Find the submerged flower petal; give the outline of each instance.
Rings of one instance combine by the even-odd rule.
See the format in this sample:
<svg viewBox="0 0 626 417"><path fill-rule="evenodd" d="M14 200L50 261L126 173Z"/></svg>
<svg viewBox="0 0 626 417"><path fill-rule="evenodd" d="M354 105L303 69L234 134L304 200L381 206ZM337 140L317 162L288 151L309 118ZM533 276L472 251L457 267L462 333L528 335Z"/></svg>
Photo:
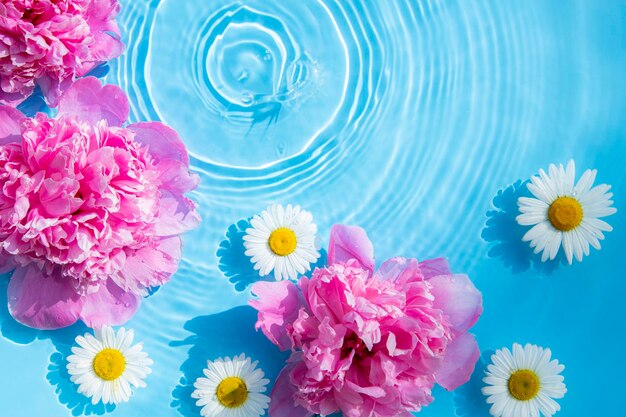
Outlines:
<svg viewBox="0 0 626 417"><path fill-rule="evenodd" d="M64 279L57 269L50 274L48 274L33 265L25 267L18 267L14 272L9 282L8 290L9 310L12 316L21 323L27 326L40 329L56 329L68 326L76 322L80 316L84 301L76 292L70 280Z"/></svg>
<svg viewBox="0 0 626 417"><path fill-rule="evenodd" d="M334 225L331 230L330 235L328 249L328 260L329 264L345 262L351 259L355 259L366 269L370 271L374 271L374 251L373 246L366 233L362 228L356 226Z"/></svg>

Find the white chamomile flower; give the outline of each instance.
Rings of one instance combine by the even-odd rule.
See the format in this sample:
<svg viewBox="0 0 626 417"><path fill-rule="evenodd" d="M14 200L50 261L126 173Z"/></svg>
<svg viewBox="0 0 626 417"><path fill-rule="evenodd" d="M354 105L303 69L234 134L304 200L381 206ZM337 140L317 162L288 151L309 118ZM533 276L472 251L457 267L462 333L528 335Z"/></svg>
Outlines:
<svg viewBox="0 0 626 417"><path fill-rule="evenodd" d="M574 161L570 159L565 170L562 164L557 167L551 163L548 175L541 169L538 176L532 176L527 188L536 198L519 197L518 203L520 212L516 219L519 224L525 226L534 226L523 236L522 241L530 241L530 245L536 253L542 252L542 261L553 260L562 246L568 261L571 265L574 255L580 263L584 255L589 256L589 244L600 250L599 240L605 239L603 232L610 232L613 228L599 218L614 214L617 210L612 205L610 186L605 184L598 185L592 188L596 176L597 170L586 170L575 185L575 168Z"/></svg>
<svg viewBox="0 0 626 417"><path fill-rule="evenodd" d="M266 391L266 386L270 381L264 378L263 370L257 368L257 361L253 362L242 354L231 359L227 357L224 359L220 358L215 361L208 361L208 367L202 371L206 377L199 377L194 384L195 390L191 396L197 399L196 405L202 407L200 414L205 417L258 417L264 415L269 404L270 398L262 393Z"/></svg>
<svg viewBox="0 0 626 417"><path fill-rule="evenodd" d="M117 404L128 401L132 394L131 385L135 387L145 387L146 385L143 380L151 371L150 367L153 363L146 353L142 351L143 345L139 343L131 346L134 336L134 331L120 328L117 333L109 326L104 326L100 329L95 330L95 337L89 333L75 338L78 346L72 347L72 354L67 359L67 367L71 381L79 385L78 392L91 398L92 403L96 404L101 401L105 404Z"/></svg>
<svg viewBox="0 0 626 417"><path fill-rule="evenodd" d="M310 265L318 259L320 255L315 246L317 227L312 221L312 216L310 212L303 210L298 206L289 205L285 208L281 205L271 205L259 215L255 215L250 222L252 227L247 229L244 238L245 254L250 257L255 269L259 270L260 276L267 276L273 269L276 280L282 280L288 278L295 279L310 269Z"/></svg>
<svg viewBox="0 0 626 417"><path fill-rule="evenodd" d="M510 417L539 417L540 413L546 417L550 417L560 410L560 406L554 399L563 398L567 390L560 374L565 367L556 360L551 360L551 349L544 349L535 345L527 344L523 347L515 342L512 353L507 347L497 351L491 358L492 363L487 366L486 376L482 381L488 385L482 388L483 395L487 396L486 402L491 404L490 414L495 417L505 416Z"/></svg>

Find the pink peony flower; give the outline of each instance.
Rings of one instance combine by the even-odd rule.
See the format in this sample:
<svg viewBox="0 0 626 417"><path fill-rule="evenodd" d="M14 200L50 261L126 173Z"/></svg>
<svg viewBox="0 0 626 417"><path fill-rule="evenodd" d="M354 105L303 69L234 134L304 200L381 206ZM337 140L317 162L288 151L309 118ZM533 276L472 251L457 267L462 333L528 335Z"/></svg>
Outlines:
<svg viewBox="0 0 626 417"><path fill-rule="evenodd" d="M96 78L89 77L77 81L61 96L57 118L53 119L42 113L31 119L10 107L0 105L0 274L15 269L8 287L9 310L15 319L26 325L41 329L50 329L68 326L80 319L92 327L121 324L133 316L148 288L166 283L177 268L181 255L181 233L193 228L199 222L194 203L183 195L197 186L198 176L189 172L189 161L185 146L173 130L160 123L139 123L122 127L129 113L128 101L122 90L115 86L102 86Z"/></svg>
<svg viewBox="0 0 626 417"><path fill-rule="evenodd" d="M99 64L121 55L124 47L119 39L120 33L115 18L120 9L117 0L3 0L0 4L0 103L16 105L30 95L38 84L50 105L56 106L60 94L73 80L86 74Z"/></svg>
<svg viewBox="0 0 626 417"><path fill-rule="evenodd" d="M372 246L363 230L355 227L335 226L331 233L328 268L315 269L310 279L302 276L296 286L290 281L256 283L251 290L259 297L249 303L259 311L257 327L282 350L291 349L292 355L276 382L270 406L271 417L308 417L314 413L324 416L340 411L347 417L371 417L411 416L410 411L418 411L433 400L430 392L436 382L450 391L469 380L479 355L478 346L473 336L467 332L482 314L482 297L466 275L451 275L447 262L441 258L420 263L416 259L395 258L388 260L375 272Z"/></svg>

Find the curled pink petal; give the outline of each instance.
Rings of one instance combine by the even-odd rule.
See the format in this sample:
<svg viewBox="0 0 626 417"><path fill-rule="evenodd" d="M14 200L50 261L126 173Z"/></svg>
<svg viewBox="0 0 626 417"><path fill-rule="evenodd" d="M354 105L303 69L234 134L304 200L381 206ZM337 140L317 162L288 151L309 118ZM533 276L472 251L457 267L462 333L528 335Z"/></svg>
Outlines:
<svg viewBox="0 0 626 417"><path fill-rule="evenodd" d="M459 336L447 347L445 357L443 362L436 374L437 383L447 390L453 390L468 381L474 371L475 365L480 355L480 351L477 343L473 335L468 333L464 333Z"/></svg>
<svg viewBox="0 0 626 417"><path fill-rule="evenodd" d="M200 223L201 219L196 210L196 203L181 194L172 193L164 189L161 193L160 208L159 219L155 226L155 233L159 236L170 236L184 233L195 228Z"/></svg>
<svg viewBox="0 0 626 417"><path fill-rule="evenodd" d="M287 332L287 327L293 323L297 316L299 303L297 287L291 281L280 281L276 282L257 282L252 287L252 293L258 298L249 300L249 305L259 311L256 326L256 330L261 329L268 339L282 350L286 350L291 348L292 344Z"/></svg>
<svg viewBox="0 0 626 417"><path fill-rule="evenodd" d="M294 366L293 364L288 364L280 373L275 382L271 394L271 399L269 407L269 417L311 417L313 414L303 407L295 403L293 397L296 390L295 386L290 381L290 374Z"/></svg>
<svg viewBox="0 0 626 417"><path fill-rule="evenodd" d="M435 306L441 309L447 317L454 332L458 334L466 331L476 323L483 311L481 294L466 275L440 275L432 278L429 282L433 285L432 292L435 297Z"/></svg>
<svg viewBox="0 0 626 417"><path fill-rule="evenodd" d="M138 141L148 147L149 152L157 163L162 160L171 159L181 162L188 166L189 162L189 156L185 146L176 131L162 123L156 122L146 122L144 123L136 123L128 126L128 129L134 132Z"/></svg>
<svg viewBox="0 0 626 417"><path fill-rule="evenodd" d="M373 246L366 233L362 228L356 226L334 225L331 230L328 248L328 264L346 262L351 259L355 259L361 264L363 268L372 272L375 266L374 261L374 253Z"/></svg>
<svg viewBox="0 0 626 417"><path fill-rule="evenodd" d="M433 259L422 261L419 265L423 275L427 280L439 275L450 275L451 273L449 265L445 258L437 258Z"/></svg>
<svg viewBox="0 0 626 417"><path fill-rule="evenodd" d="M22 121L26 118L21 112L11 107L0 105L0 146L2 146L10 143L21 142L21 130L20 126Z"/></svg>
<svg viewBox="0 0 626 417"><path fill-rule="evenodd" d="M47 274L34 266L18 267L13 274L9 282L8 291L8 304L11 315L19 322L30 327L40 329L56 329L68 326L76 322L82 309L83 300L73 287L71 281L65 279L55 271L51 274Z"/></svg>
<svg viewBox="0 0 626 417"><path fill-rule="evenodd" d="M176 271L181 257L182 242L180 236L170 236L172 237L163 238L154 244L141 248L128 255L123 269L113 279L126 291L137 293L141 292L141 288L148 288L162 285L167 282Z"/></svg>
<svg viewBox="0 0 626 417"><path fill-rule="evenodd" d="M99 291L86 295L83 299L83 306L79 316L85 324L92 328L98 328L104 325L120 325L129 320L139 307L141 302L141 298L131 292L125 292L111 280L107 280L106 284L100 286Z"/></svg>
<svg viewBox="0 0 626 417"><path fill-rule="evenodd" d="M93 77L88 77L75 81L63 95L59 102L59 116L74 117L84 122L95 124L101 120L106 120L110 126L121 126L128 118L130 107L127 97L121 88L113 85L107 85L103 86L97 78Z"/></svg>

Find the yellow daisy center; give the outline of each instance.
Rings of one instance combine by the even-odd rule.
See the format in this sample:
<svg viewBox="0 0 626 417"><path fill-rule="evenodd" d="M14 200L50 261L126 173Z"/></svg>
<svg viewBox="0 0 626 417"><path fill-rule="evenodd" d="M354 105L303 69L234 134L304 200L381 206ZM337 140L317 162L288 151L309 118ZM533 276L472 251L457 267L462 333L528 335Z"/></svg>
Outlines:
<svg viewBox="0 0 626 417"><path fill-rule="evenodd" d="M126 365L126 361L124 356L119 350L107 348L99 352L95 357L92 364L93 369L97 376L106 381L111 381L120 377L124 372Z"/></svg>
<svg viewBox="0 0 626 417"><path fill-rule="evenodd" d="M533 399L538 394L540 387L540 382L539 378L535 372L528 370L518 370L511 375L508 381L508 389L510 394L516 399L520 401L527 401Z"/></svg>
<svg viewBox="0 0 626 417"><path fill-rule="evenodd" d="M246 401L248 394L247 386L241 378L237 377L228 377L221 381L217 388L216 393L219 402L224 406L228 408L236 408L242 406Z"/></svg>
<svg viewBox="0 0 626 417"><path fill-rule="evenodd" d="M290 254L295 251L297 243L296 235L292 229L282 227L275 230L271 233L268 241L270 248L275 255L282 256L286 256Z"/></svg>
<svg viewBox="0 0 626 417"><path fill-rule="evenodd" d="M552 225L557 229L561 231L569 231L577 227L581 222L583 218L583 210L581 204L575 199L571 197L559 197L553 201L548 210L548 217Z"/></svg>

